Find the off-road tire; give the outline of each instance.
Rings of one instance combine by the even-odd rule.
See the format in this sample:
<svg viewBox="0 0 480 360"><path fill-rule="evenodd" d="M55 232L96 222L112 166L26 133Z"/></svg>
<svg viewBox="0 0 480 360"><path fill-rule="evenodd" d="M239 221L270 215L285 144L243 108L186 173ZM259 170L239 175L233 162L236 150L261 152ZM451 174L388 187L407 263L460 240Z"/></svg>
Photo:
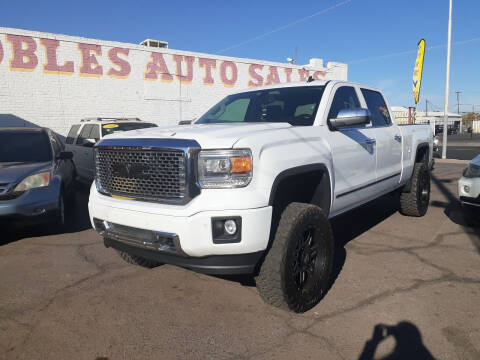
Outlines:
<svg viewBox="0 0 480 360"><path fill-rule="evenodd" d="M290 203L283 212L271 247L267 254L256 279L257 288L264 301L274 306L299 313L304 312L312 308L322 299L329 287L334 257L334 240L329 221L323 211L318 207L310 204L300 203ZM310 271L297 273L298 269L304 267L307 262ZM307 241L306 234L312 233L311 241ZM307 249L305 244L313 244ZM303 275L304 284L300 284ZM315 255L313 249L317 250Z"/></svg>
<svg viewBox="0 0 480 360"><path fill-rule="evenodd" d="M411 188L409 192L402 192L400 196L400 211L403 215L415 217L420 217L425 215L428 209L430 198L430 172L426 163L424 162L415 163L411 181Z"/></svg>
<svg viewBox="0 0 480 360"><path fill-rule="evenodd" d="M161 263L148 259L122 251L118 251L119 254L122 259L126 262L130 264L141 266L147 268L153 268L158 266L162 264Z"/></svg>

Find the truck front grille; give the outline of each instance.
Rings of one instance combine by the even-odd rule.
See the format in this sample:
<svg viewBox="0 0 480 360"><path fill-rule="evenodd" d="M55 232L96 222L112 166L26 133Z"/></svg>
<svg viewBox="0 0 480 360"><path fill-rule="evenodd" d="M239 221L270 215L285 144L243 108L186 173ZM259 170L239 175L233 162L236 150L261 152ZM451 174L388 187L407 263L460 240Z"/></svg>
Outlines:
<svg viewBox="0 0 480 360"><path fill-rule="evenodd" d="M113 147L104 148L100 147L95 149L96 180L99 191L107 195L114 195L128 197L138 200L154 201L158 202L167 201L182 201L187 193L186 165L185 154L182 150L148 149L140 149L132 147Z"/></svg>

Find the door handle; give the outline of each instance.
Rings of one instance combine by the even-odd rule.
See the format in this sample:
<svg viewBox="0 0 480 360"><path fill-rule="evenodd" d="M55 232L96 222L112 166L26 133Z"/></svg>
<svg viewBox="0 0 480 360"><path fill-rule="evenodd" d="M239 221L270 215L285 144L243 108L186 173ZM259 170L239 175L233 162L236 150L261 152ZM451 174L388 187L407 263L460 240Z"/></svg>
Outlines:
<svg viewBox="0 0 480 360"><path fill-rule="evenodd" d="M376 139L370 138L368 139L366 139L365 143L368 144L376 144Z"/></svg>
<svg viewBox="0 0 480 360"><path fill-rule="evenodd" d="M401 142L402 138L401 135L395 135L394 137L394 141L395 140L399 142Z"/></svg>

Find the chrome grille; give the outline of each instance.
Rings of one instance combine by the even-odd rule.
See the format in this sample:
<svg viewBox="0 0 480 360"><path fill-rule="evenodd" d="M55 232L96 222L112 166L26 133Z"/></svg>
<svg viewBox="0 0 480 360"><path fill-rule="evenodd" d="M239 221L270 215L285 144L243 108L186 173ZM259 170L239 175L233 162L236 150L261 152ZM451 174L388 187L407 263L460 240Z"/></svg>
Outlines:
<svg viewBox="0 0 480 360"><path fill-rule="evenodd" d="M130 197L140 200L154 201L183 200L187 192L186 169L185 156L183 150L157 149L140 149L132 147L98 147L95 152L96 179L99 190L105 194Z"/></svg>

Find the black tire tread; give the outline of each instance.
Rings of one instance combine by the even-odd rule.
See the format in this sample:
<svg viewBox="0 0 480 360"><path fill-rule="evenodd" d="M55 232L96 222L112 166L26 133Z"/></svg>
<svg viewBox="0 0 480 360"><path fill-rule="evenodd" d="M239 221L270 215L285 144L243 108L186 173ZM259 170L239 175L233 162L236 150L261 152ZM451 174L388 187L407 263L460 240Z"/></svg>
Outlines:
<svg viewBox="0 0 480 360"><path fill-rule="evenodd" d="M121 251L117 251L122 259L126 262L130 264L141 266L147 268L152 268L156 267L160 265L158 262L151 260L125 252Z"/></svg>
<svg viewBox="0 0 480 360"><path fill-rule="evenodd" d="M420 217L425 215L425 211L420 208L417 198L417 192L419 177L420 172L424 170L427 166L424 161L423 162L415 163L413 172L411 180L411 190L408 192L404 192L400 194L400 213L406 216L416 217ZM426 168L425 171L429 171Z"/></svg>
<svg viewBox="0 0 480 360"><path fill-rule="evenodd" d="M318 295L308 306L301 306L292 304L293 301L285 293L283 287L282 270L285 266L285 254L287 250L288 242L287 241L295 227L295 223L303 216L314 216L328 237L333 247L333 236L329 222L327 218L319 207L310 204L293 202L288 205L282 213L272 246L266 256L256 280L256 284L260 295L265 302L278 308L289 311L302 312L306 311L317 304L323 296L323 292Z"/></svg>

